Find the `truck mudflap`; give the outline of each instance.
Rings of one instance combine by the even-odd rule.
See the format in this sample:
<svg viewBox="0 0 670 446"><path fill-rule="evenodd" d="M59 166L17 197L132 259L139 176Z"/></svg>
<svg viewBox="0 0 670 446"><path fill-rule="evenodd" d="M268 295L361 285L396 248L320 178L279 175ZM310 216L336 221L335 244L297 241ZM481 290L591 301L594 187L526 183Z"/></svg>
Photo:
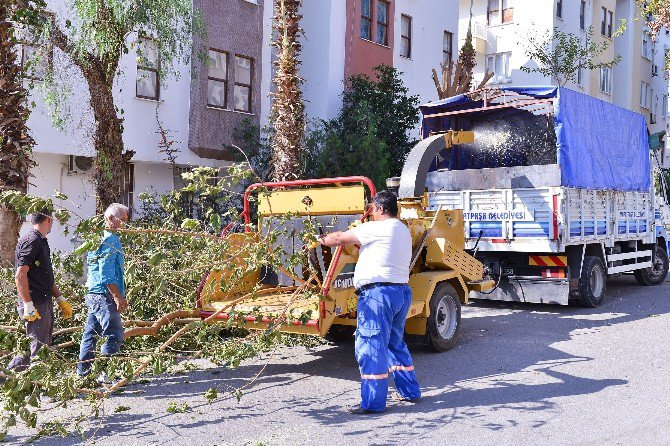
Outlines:
<svg viewBox="0 0 670 446"><path fill-rule="evenodd" d="M546 278L503 276L495 290L486 292L470 291L469 298L476 299L494 300L533 303L568 305L569 297L570 290L568 278Z"/></svg>

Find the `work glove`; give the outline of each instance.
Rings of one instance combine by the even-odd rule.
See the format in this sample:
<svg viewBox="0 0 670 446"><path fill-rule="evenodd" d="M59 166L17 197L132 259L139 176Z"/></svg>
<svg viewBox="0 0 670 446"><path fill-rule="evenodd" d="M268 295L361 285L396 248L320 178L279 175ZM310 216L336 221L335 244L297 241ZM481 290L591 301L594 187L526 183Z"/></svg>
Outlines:
<svg viewBox="0 0 670 446"><path fill-rule="evenodd" d="M61 312L61 315L62 319L67 319L71 318L73 314L73 310L71 304L61 295L56 298L57 303Z"/></svg>
<svg viewBox="0 0 670 446"><path fill-rule="evenodd" d="M30 322L41 318L40 314L35 307L33 302L32 301L28 302L23 302L23 319Z"/></svg>

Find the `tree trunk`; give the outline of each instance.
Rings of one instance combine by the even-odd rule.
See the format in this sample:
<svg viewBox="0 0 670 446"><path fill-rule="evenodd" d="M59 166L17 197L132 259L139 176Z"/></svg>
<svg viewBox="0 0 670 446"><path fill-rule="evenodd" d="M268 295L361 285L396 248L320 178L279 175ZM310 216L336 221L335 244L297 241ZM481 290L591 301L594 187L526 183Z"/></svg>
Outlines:
<svg viewBox="0 0 670 446"><path fill-rule="evenodd" d="M274 0L275 16L273 17L276 40L273 44L278 50L278 58L275 63L276 71L273 81L276 87L272 95L274 99L272 107L271 117L275 132L272 142L273 154L273 180L278 181L290 180L299 178L301 172L302 144L305 124L304 105L302 98L301 85L303 81L300 77L298 70L300 63L299 57L301 46L298 39L301 32L299 25L301 17L299 13L300 0Z"/></svg>
<svg viewBox="0 0 670 446"><path fill-rule="evenodd" d="M26 124L31 111L27 105L27 92L23 86L22 72L13 47L15 40L13 24L11 20L13 8L17 7L14 0L5 1L0 4L0 192L11 190L26 192L30 167L34 164L30 157L34 143ZM0 206L0 266L12 266L14 261L14 253L22 218L12 209Z"/></svg>
<svg viewBox="0 0 670 446"><path fill-rule="evenodd" d="M122 120L117 116L114 102L112 84L113 79L109 79L102 70L94 66L85 68L84 74L87 80L91 98L90 103L93 110L95 119L94 140L94 145L96 153L95 164L96 213L101 215L110 203L121 202L121 196L123 177L123 173L125 162L123 156L123 129Z"/></svg>
<svg viewBox="0 0 670 446"><path fill-rule="evenodd" d="M15 258L15 250L22 222L22 218L11 208L0 205L0 267L4 268L13 267Z"/></svg>

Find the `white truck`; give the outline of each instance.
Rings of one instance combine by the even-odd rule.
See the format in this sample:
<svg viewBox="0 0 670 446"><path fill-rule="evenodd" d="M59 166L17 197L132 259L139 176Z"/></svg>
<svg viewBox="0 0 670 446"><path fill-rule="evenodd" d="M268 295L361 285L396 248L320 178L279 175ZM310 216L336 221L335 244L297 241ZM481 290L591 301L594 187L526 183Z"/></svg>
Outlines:
<svg viewBox="0 0 670 446"><path fill-rule="evenodd" d="M668 270L668 240L663 216L668 207L655 191L645 117L639 114L565 88L549 87L508 87L499 89L486 89L421 106L423 139L409 155L402 178L412 171L416 172L414 180L399 185L399 197L424 194L429 208L463 209L467 246L488 269L498 286L490 293L472 292L470 298L560 304L574 303L595 308L604 301L607 276L632 272L640 285L657 285L665 280ZM455 132L466 132L475 137L469 143L444 143L444 134L452 138Z"/></svg>

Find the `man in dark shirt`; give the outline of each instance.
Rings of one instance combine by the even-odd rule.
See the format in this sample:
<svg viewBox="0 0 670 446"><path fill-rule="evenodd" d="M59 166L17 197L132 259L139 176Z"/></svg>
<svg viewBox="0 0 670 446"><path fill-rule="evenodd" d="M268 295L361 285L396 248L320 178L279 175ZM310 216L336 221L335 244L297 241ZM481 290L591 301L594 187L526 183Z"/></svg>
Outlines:
<svg viewBox="0 0 670 446"><path fill-rule="evenodd" d="M31 360L43 345L50 345L52 341L53 325L53 303L52 296L55 297L64 319L72 317L72 309L70 305L64 298L56 285L51 261L50 250L46 235L50 233L53 225L52 212L44 208L42 212L30 215L31 230L18 240L16 249L15 278L18 294L18 313L26 322L27 335L31 340L30 354L15 356L7 368L19 371L27 368Z"/></svg>

